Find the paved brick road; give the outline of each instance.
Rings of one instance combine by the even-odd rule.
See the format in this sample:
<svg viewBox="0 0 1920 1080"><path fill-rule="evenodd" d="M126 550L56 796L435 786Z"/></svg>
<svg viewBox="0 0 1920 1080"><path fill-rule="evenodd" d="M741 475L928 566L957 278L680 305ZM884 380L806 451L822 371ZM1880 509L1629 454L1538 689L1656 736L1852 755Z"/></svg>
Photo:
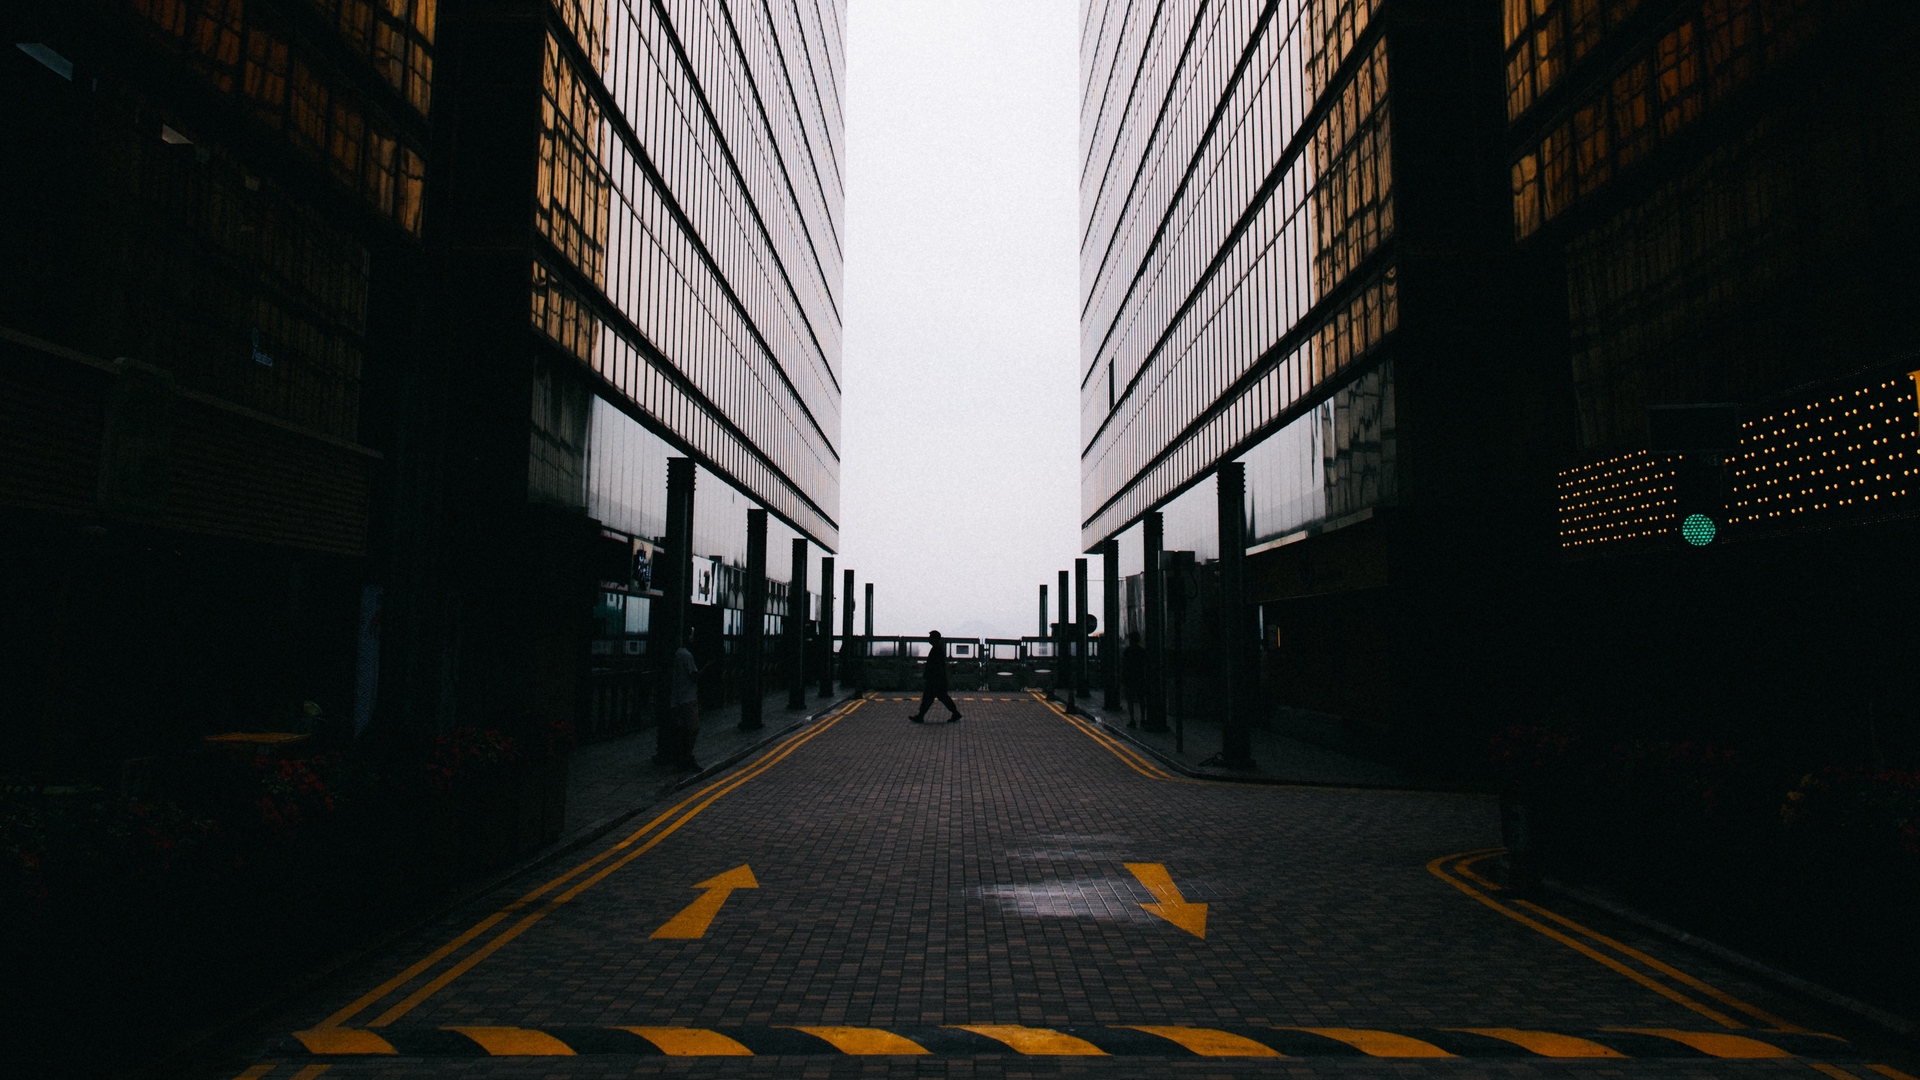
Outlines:
<svg viewBox="0 0 1920 1080"><path fill-rule="evenodd" d="M1770 1032L1762 1014L1823 1030L1835 1023L1689 954L1570 910L1571 917L1643 955L1639 960L1500 893L1495 860L1428 868L1438 858L1497 846L1496 808L1484 797L1413 792L1239 786L1159 777L1030 697L968 700L964 723L908 725L909 703L878 699L810 727L760 761L747 761L672 813L635 818L636 838L529 898L572 864L549 868L391 951L282 1022L220 1077L538 1077L695 1076L916 1077L1407 1076L1860 1077L1892 1076L1882 1049ZM650 937L705 893L695 886L746 865L758 887L729 892L699 938ZM1149 912L1151 872L1127 864L1159 864L1184 903L1207 904L1203 938ZM915 1056L858 1053L907 1046L872 1032L799 1034L792 1027L884 1029L931 1052ZM1287 1057L1197 1057L1181 1045L1271 1048ZM1585 1043L1447 1032L1457 1027L1584 1037ZM1616 1028L1748 1036L1748 1041L1608 1032ZM1623 1056L1573 1059L1537 1056L1570 1045ZM1819 1056L1748 1060L1710 1056L1730 1049ZM1186 1029L1226 1031L1211 1045ZM1168 1026L1165 1037L1115 1027ZM955 1026L1019 1025L973 1034Z"/></svg>

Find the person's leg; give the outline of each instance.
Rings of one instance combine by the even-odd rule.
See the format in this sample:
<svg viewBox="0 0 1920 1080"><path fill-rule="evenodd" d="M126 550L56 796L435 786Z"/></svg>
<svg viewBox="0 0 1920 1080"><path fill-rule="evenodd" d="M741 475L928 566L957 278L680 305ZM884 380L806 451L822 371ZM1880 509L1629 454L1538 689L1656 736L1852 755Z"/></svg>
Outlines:
<svg viewBox="0 0 1920 1080"><path fill-rule="evenodd" d="M949 710L948 722L954 722L961 719L961 714L953 702L947 691L943 690L938 696L938 700Z"/></svg>
<svg viewBox="0 0 1920 1080"><path fill-rule="evenodd" d="M922 723L935 698L935 691L929 688L924 691L917 710L910 718L911 722Z"/></svg>

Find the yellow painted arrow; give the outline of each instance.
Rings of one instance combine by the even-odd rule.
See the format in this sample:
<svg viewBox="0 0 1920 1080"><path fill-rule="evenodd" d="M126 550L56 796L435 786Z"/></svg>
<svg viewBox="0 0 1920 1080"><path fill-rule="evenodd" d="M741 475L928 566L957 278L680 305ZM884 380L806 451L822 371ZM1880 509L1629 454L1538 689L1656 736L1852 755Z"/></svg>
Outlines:
<svg viewBox="0 0 1920 1080"><path fill-rule="evenodd" d="M1126 863L1125 866L1156 899L1158 903L1139 905L1145 910L1204 940L1208 905L1204 903L1191 903L1185 900L1164 865L1151 863Z"/></svg>
<svg viewBox="0 0 1920 1080"><path fill-rule="evenodd" d="M703 937L729 895L735 889L758 888L758 883L749 867L744 865L698 884L694 888L707 890L704 894L649 936L654 939L695 939Z"/></svg>

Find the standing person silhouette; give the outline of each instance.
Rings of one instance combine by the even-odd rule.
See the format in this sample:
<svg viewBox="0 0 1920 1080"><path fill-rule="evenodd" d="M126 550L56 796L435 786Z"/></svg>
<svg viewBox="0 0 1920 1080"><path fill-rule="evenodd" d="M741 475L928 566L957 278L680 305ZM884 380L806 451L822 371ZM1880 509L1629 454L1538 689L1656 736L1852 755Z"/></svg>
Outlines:
<svg viewBox="0 0 1920 1080"><path fill-rule="evenodd" d="M1140 643L1139 632L1131 632L1126 636L1127 643L1121 655L1121 677L1128 715L1127 727L1132 728L1139 726L1136 711L1144 712L1147 680L1147 653Z"/></svg>
<svg viewBox="0 0 1920 1080"><path fill-rule="evenodd" d="M936 699L949 710L948 723L957 722L963 718L949 697L946 646L939 631L930 631L929 637L930 651L925 663L923 696L917 712L909 718L912 723L924 723L926 714Z"/></svg>

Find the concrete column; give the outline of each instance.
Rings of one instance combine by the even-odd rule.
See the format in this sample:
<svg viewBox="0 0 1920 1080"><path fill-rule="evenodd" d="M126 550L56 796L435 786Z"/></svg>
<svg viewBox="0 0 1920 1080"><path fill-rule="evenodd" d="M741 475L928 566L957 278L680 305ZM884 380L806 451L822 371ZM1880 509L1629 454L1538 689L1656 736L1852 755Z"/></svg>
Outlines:
<svg viewBox="0 0 1920 1080"><path fill-rule="evenodd" d="M1233 461L1219 466L1217 473L1218 530L1221 564L1220 648L1219 660L1224 702L1222 760L1228 768L1253 768L1250 727L1255 689L1249 662L1252 639L1245 593L1245 464Z"/></svg>
<svg viewBox="0 0 1920 1080"><path fill-rule="evenodd" d="M1053 681L1056 692L1065 691L1070 707L1078 703L1073 700L1074 681L1071 675L1071 659L1069 655L1072 639L1069 619L1070 590L1069 571L1063 570L1058 572L1057 619L1055 623Z"/></svg>
<svg viewBox="0 0 1920 1080"><path fill-rule="evenodd" d="M835 562L833 556L824 556L822 560L820 616L820 641L821 659L819 693L820 697L831 698L834 692L834 655L833 651L835 586L834 576Z"/></svg>
<svg viewBox="0 0 1920 1080"><path fill-rule="evenodd" d="M748 510L746 599L740 659L742 664L740 731L755 730L763 728L762 701L765 691L762 674L764 656L763 639L767 602L766 558L768 512L764 509Z"/></svg>
<svg viewBox="0 0 1920 1080"><path fill-rule="evenodd" d="M691 458L673 457L668 459L668 480L664 575L660 588L663 595L653 601L648 649L657 680L656 764L670 764L680 759L680 735L673 725L671 710L671 668L676 652L684 640L690 597L691 544L694 507L695 463Z"/></svg>
<svg viewBox="0 0 1920 1080"><path fill-rule="evenodd" d="M859 666L856 636L854 632L855 600L855 572L851 569L844 569L843 574L841 630L842 648L839 664L839 680L843 688L852 683L855 677L853 673Z"/></svg>
<svg viewBox="0 0 1920 1080"><path fill-rule="evenodd" d="M809 561L808 542L803 536L792 539L792 565L785 630L789 688L788 709L803 709L806 704L806 646L805 633L808 611L808 571Z"/></svg>
<svg viewBox="0 0 1920 1080"><path fill-rule="evenodd" d="M1143 730L1161 733L1167 731L1164 678L1165 670L1164 642L1166 627L1164 572L1162 567L1163 517L1158 511L1143 518L1143 550L1145 581L1144 597L1147 661L1147 697Z"/></svg>
<svg viewBox="0 0 1920 1080"><path fill-rule="evenodd" d="M1103 633L1101 655L1101 673L1104 690L1104 708L1111 711L1120 708L1120 657L1126 643L1120 631L1121 586L1119 570L1119 552L1117 539L1109 538L1100 545L1103 568L1103 615L1105 626Z"/></svg>
<svg viewBox="0 0 1920 1080"><path fill-rule="evenodd" d="M1074 649L1074 662L1073 669L1076 697L1091 694L1089 682L1088 641L1086 626L1089 612L1088 589L1088 559L1076 558L1074 568L1076 600L1075 606L1076 618L1071 636Z"/></svg>
<svg viewBox="0 0 1920 1080"><path fill-rule="evenodd" d="M864 632L862 640L861 656L856 684L856 689L864 694L868 687L868 673L872 651L872 644L874 633L874 584L869 582L864 585Z"/></svg>

